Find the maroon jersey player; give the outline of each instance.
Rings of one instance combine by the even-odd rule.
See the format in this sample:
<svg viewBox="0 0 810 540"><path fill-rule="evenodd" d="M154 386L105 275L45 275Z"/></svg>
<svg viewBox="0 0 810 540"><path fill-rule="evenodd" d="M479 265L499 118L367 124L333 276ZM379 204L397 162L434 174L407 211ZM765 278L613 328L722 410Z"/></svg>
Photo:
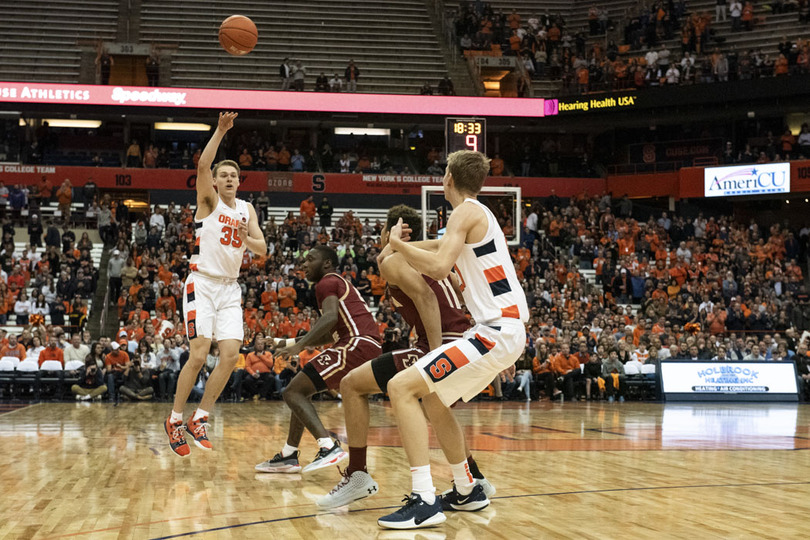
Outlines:
<svg viewBox="0 0 810 540"><path fill-rule="evenodd" d="M392 356L393 363L378 361L373 362L374 376L381 391L385 392L387 383L393 375L413 364L417 358L431 350L426 330L415 301L401 288L394 285L389 285L389 292L396 310L413 330L416 336L416 341L412 348L393 351ZM437 281L422 274L422 278L429 290L419 287L427 294L433 294L437 299L442 342L460 338L470 325L452 284L449 278L441 281ZM394 371L390 372L392 366Z"/></svg>
<svg viewBox="0 0 810 540"><path fill-rule="evenodd" d="M277 350L275 355L283 357L296 355L306 347L335 343L332 347L312 359L293 379L282 394L292 413L287 442L282 450L271 459L256 466L257 471L292 473L300 471L298 447L305 427L318 440L319 450L314 461L303 468L304 473L339 463L348 456L326 431L309 398L316 393L328 390L338 390L343 379L350 371L379 356L381 351L377 326L365 302L353 285L335 272L339 263L335 250L325 246L316 246L308 253L303 268L308 280L316 283L315 290L321 316L309 333L297 340L287 340L287 346Z"/></svg>
<svg viewBox="0 0 810 540"><path fill-rule="evenodd" d="M343 381L340 388L345 414L350 454L350 461L342 479L329 493L316 501L321 508L335 508L372 495L378 491L378 486L366 470L366 450L369 421L368 395L387 391L388 382L399 372L406 369L431 350L461 337L470 327L451 276L439 281L420 274L403 260L401 255L395 254L386 258L380 268L381 275L388 281L390 294L397 310L416 333L416 342L412 348L389 352L351 372ZM433 396L428 396L423 405L431 421L456 426L455 431L445 431L439 442L451 463L462 462L466 456L471 474L491 496L495 490L481 474L468 452L461 430L452 412ZM412 225L412 235L418 237L420 233L421 218L412 208L400 205L389 210L386 227L382 235L382 243L386 246L390 227L400 219Z"/></svg>

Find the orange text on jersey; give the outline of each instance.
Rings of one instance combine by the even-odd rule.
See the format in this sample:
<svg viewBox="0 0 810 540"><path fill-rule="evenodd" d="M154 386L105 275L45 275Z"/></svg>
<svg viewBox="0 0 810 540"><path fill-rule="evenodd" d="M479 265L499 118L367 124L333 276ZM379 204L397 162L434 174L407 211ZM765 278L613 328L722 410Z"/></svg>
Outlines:
<svg viewBox="0 0 810 540"><path fill-rule="evenodd" d="M233 227L237 227L239 226L239 222L229 216L220 213L219 218L219 222L227 224Z"/></svg>

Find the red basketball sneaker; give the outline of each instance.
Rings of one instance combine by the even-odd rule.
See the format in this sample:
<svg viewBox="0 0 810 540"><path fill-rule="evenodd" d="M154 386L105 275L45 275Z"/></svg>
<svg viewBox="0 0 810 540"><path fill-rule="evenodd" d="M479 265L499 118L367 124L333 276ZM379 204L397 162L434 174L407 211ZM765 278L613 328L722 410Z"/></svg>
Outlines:
<svg viewBox="0 0 810 540"><path fill-rule="evenodd" d="M196 446L204 450L211 450L212 446L207 436L208 420L208 416L202 417L194 421L194 414L190 417L193 418L186 423L186 429L192 437Z"/></svg>
<svg viewBox="0 0 810 540"><path fill-rule="evenodd" d="M171 423L171 417L168 417L164 423L164 428L168 436L171 449L174 453L182 457L187 457L190 453L190 448L184 437L184 427L182 421Z"/></svg>

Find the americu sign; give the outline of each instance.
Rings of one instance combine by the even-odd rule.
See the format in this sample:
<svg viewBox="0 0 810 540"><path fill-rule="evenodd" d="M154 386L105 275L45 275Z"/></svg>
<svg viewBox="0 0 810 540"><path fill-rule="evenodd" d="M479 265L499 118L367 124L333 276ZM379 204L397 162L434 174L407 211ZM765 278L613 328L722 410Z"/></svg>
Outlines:
<svg viewBox="0 0 810 540"><path fill-rule="evenodd" d="M719 197L786 193L790 192L790 163L768 163L766 164L750 164L739 166L705 168L704 173L704 197Z"/></svg>

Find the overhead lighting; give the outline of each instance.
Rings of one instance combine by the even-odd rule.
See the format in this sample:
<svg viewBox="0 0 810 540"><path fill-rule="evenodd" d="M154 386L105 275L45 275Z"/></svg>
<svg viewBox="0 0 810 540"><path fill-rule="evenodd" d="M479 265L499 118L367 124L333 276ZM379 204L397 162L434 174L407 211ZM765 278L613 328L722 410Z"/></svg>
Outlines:
<svg viewBox="0 0 810 540"><path fill-rule="evenodd" d="M185 131L193 131L206 132L211 130L211 126L207 124L197 123L164 122L163 122L155 122L154 127L155 130Z"/></svg>
<svg viewBox="0 0 810 540"><path fill-rule="evenodd" d="M356 127L358 128L346 127L337 127L335 130L335 135L344 135L367 136L390 136L390 129L376 128L364 128Z"/></svg>
<svg viewBox="0 0 810 540"><path fill-rule="evenodd" d="M98 120L63 119L42 119L42 123L47 122L50 128L74 128L95 129L101 126L102 122ZM22 128L27 125L26 121L20 117L19 124Z"/></svg>
<svg viewBox="0 0 810 540"><path fill-rule="evenodd" d="M487 80L483 82L485 90L490 91L499 91L501 86L501 84L499 80Z"/></svg>

